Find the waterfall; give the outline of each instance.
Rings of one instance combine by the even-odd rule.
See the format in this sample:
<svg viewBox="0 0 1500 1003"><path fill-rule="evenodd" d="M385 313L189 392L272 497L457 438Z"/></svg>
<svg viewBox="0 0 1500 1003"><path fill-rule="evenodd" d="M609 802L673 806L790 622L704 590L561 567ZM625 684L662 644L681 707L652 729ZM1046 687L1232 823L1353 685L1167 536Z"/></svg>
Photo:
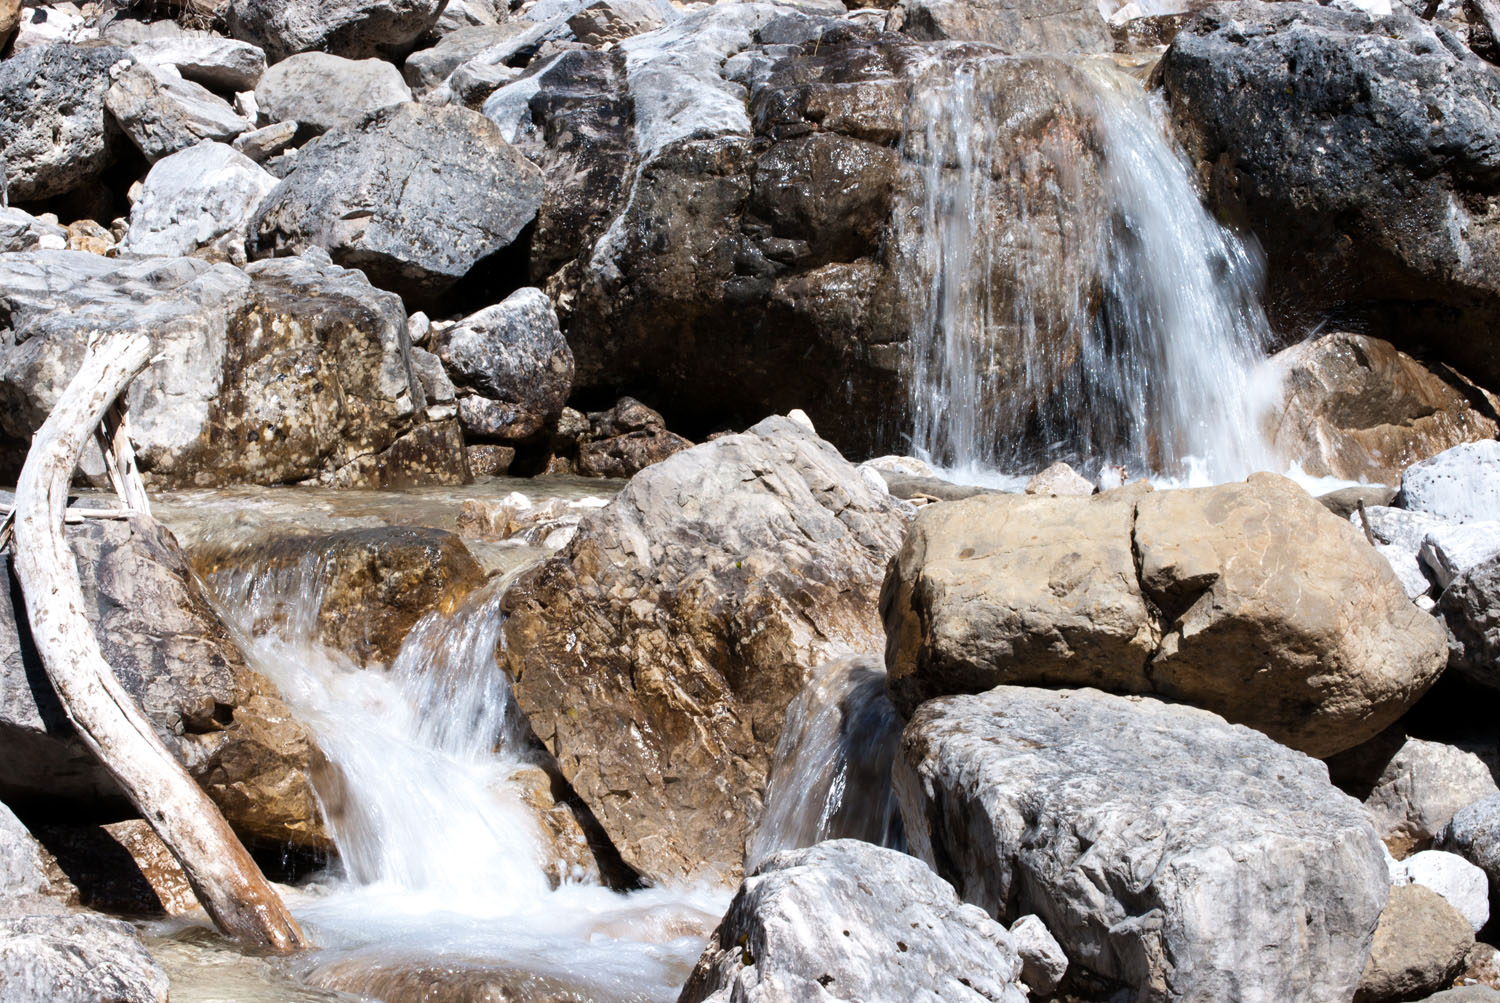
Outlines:
<svg viewBox="0 0 1500 1003"><path fill-rule="evenodd" d="M543 988L562 997L638 1003L672 1000L729 898L723 888L657 888L619 895L577 866L561 866L532 799L538 774L506 673L495 662L505 580L493 580L452 613L432 612L411 629L389 668L366 666L320 642L315 631L329 577L326 559L314 554L291 567L267 568L252 561L209 582L223 616L252 667L271 680L315 738L326 762L315 767L313 779L325 824L338 850L339 870L311 890L293 894L288 902L322 949L296 962L307 983L375 997L425 983L437 965L448 985L469 985L473 998L506 998Z"/></svg>
<svg viewBox="0 0 1500 1003"><path fill-rule="evenodd" d="M984 56L967 58L951 69L937 57L915 77L905 139L901 190L895 222L898 270L911 318L910 389L916 455L961 474L1016 473L1062 459L1091 472L1107 462L1137 473L1179 477L1195 472L1222 481L1276 465L1262 430L1276 384L1263 363L1272 336L1258 297L1262 271L1257 254L1210 217L1200 202L1189 165L1172 144L1163 105L1131 79L1104 62Z"/></svg>
<svg viewBox="0 0 1500 1003"><path fill-rule="evenodd" d="M896 849L905 850L903 824L889 778L903 722L885 695L885 668L878 657L858 656L832 662L819 671L789 706L774 758L763 817L750 838L746 862L747 873L775 851L810 846L826 839L855 838Z"/></svg>

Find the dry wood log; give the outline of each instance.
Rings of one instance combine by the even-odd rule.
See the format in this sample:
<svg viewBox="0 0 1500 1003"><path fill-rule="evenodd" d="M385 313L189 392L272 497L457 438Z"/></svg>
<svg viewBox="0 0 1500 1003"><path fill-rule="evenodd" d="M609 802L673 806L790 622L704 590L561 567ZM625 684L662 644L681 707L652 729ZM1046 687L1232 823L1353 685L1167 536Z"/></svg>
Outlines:
<svg viewBox="0 0 1500 1003"><path fill-rule="evenodd" d="M69 484L82 449L109 406L147 362L151 344L144 334L107 339L91 347L82 365L35 437L16 487L14 530L14 563L37 651L68 715L82 739L113 776L180 863L197 896L220 930L251 949L280 953L296 952L306 944L300 927L213 804L163 744L104 659L88 617L74 558L62 531Z"/></svg>

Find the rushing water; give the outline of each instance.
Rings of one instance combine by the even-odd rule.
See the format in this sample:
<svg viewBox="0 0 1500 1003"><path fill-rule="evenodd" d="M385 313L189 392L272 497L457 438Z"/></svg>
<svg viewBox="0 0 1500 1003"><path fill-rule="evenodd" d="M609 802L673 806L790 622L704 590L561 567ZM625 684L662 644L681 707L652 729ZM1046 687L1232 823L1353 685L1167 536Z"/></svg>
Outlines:
<svg viewBox="0 0 1500 1003"><path fill-rule="evenodd" d="M1264 415L1276 385L1264 360L1271 334L1258 298L1261 270L1256 254L1207 215L1186 162L1171 143L1163 107L1134 81L1105 62L987 56L920 74L914 84L903 154L903 203L896 220L906 298L912 313L910 393L916 455L957 472L1018 471L1064 459L1091 472L1106 464L1125 466L1131 473L1237 479L1254 470L1279 467L1264 441Z"/></svg>
<svg viewBox="0 0 1500 1003"><path fill-rule="evenodd" d="M321 808L340 857L340 870L288 900L321 949L293 963L307 983L388 999L420 999L435 984L479 999L541 993L551 999L647 1001L672 1000L728 899L724 889L651 889L622 895L606 888L580 865L559 869L559 852L530 796L538 772L524 743L507 676L494 661L502 583L498 578L452 615L433 613L413 628L389 669L360 666L314 637L326 571L316 559L274 574L254 567L220 576L211 584L253 667L270 678L314 735L328 763L313 776Z"/></svg>
<svg viewBox="0 0 1500 1003"><path fill-rule="evenodd" d="M830 663L809 683L789 707L773 762L764 815L750 840L746 864L747 872L776 851L809 846L826 839L855 838L896 849L906 849L902 822L889 776L903 722L885 695L885 670L878 657L858 656Z"/></svg>

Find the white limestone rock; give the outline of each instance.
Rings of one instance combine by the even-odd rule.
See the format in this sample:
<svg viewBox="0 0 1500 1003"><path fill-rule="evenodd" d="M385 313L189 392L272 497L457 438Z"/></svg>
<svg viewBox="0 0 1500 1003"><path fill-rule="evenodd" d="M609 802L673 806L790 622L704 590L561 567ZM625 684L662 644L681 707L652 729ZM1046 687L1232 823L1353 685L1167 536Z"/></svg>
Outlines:
<svg viewBox="0 0 1500 1003"><path fill-rule="evenodd" d="M276 185L278 180L241 153L221 143L205 141L159 160L147 175L141 196L133 207L122 249L129 253L170 256L200 255L212 259L244 264L247 229L258 205Z"/></svg>
<svg viewBox="0 0 1500 1003"><path fill-rule="evenodd" d="M1500 512L1500 441L1486 440L1456 446L1409 468L1404 473L1396 504L1405 509L1431 514L1449 522L1461 523L1494 520Z"/></svg>

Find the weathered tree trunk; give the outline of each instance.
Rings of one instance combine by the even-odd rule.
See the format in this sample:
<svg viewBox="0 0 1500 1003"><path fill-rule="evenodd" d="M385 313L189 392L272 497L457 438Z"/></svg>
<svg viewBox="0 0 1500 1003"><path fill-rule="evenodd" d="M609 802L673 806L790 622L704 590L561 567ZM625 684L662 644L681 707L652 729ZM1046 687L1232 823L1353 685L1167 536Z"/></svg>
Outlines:
<svg viewBox="0 0 1500 1003"><path fill-rule="evenodd" d="M69 484L84 445L109 406L147 362L151 344L143 334L106 340L92 349L34 439L17 485L14 528L15 564L36 648L62 703L83 741L114 777L180 863L197 896L221 931L247 947L288 954L304 946L303 932L216 808L163 744L104 659L88 618L74 557L64 537L63 524Z"/></svg>

